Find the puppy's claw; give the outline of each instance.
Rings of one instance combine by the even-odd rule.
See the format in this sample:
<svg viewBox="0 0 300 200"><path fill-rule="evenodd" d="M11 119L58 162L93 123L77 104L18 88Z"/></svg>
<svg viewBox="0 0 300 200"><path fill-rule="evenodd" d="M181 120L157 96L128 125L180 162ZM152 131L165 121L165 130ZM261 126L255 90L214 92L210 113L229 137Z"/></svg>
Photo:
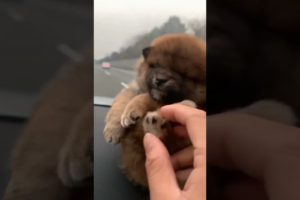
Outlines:
<svg viewBox="0 0 300 200"><path fill-rule="evenodd" d="M122 138L123 131L122 127L118 126L115 126L107 125L104 130L103 133L105 140L107 143L118 144L120 141L121 136Z"/></svg>
<svg viewBox="0 0 300 200"><path fill-rule="evenodd" d="M141 118L141 114L139 112L135 111L130 111L132 112L126 111L125 111L121 117L121 126L124 128L126 128L132 125L136 124L137 121Z"/></svg>

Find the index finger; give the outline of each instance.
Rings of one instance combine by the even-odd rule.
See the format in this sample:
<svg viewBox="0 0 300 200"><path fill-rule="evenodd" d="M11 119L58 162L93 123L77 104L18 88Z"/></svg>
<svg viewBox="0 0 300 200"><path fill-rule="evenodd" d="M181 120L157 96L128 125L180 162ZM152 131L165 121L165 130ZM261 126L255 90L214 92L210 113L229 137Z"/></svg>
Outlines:
<svg viewBox="0 0 300 200"><path fill-rule="evenodd" d="M168 105L161 108L161 113L164 118L170 121L179 123L184 126L186 127L188 133L193 145L195 148L205 150L206 138L206 114L204 111L179 104L174 104L172 105Z"/></svg>

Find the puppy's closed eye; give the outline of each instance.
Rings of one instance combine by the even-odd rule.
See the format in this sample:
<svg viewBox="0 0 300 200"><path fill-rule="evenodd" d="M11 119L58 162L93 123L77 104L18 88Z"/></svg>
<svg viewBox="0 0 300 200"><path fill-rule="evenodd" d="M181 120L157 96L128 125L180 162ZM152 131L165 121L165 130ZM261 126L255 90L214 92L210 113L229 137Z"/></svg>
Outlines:
<svg viewBox="0 0 300 200"><path fill-rule="evenodd" d="M158 64L151 63L150 65L149 63L149 67L152 68L159 68L161 66Z"/></svg>

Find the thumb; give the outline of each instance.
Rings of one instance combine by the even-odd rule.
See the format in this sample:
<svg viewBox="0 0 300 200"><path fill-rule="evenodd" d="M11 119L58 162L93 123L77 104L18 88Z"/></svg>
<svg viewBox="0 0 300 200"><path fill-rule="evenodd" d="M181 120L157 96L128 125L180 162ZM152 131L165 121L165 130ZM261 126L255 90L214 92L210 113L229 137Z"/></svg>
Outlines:
<svg viewBox="0 0 300 200"><path fill-rule="evenodd" d="M146 154L146 169L147 173L148 181L151 197L151 199L163 199L163 197L168 197L178 195L180 191L178 186L173 168L171 163L169 154L166 148L160 140L155 136L153 134L147 133L144 138L144 146Z"/></svg>

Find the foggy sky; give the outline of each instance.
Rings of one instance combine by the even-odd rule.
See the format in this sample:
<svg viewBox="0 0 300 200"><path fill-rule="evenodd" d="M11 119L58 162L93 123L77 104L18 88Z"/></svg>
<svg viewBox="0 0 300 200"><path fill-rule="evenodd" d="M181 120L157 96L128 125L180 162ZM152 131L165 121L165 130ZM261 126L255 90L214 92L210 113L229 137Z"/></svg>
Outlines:
<svg viewBox="0 0 300 200"><path fill-rule="evenodd" d="M206 13L206 0L159 0L161 1L147 0L95 0L94 3L94 39L95 43L94 46L95 58L98 59L108 55L113 51L117 51L122 47L124 47L129 44L131 39L138 34L145 33L151 30L156 26L159 26L166 22L169 17L174 15L178 16L182 19L185 20L196 18L201 19L205 19Z"/></svg>

